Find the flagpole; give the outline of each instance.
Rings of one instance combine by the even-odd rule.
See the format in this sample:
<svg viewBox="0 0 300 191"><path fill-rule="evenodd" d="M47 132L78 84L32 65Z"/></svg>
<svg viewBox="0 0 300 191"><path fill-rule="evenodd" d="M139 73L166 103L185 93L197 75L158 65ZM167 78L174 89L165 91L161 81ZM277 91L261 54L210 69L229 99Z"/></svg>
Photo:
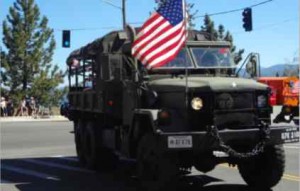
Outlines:
<svg viewBox="0 0 300 191"><path fill-rule="evenodd" d="M185 102L186 110L188 110L188 71L187 62L185 62L185 77L186 81L185 88ZM185 0L182 0L183 8L183 16L185 24L186 29L184 30L187 30L186 33L187 36L186 39L187 37L186 41L188 40L188 28L187 25L188 25L187 18L186 8L186 4ZM187 47L186 42L185 44L185 49L188 50Z"/></svg>

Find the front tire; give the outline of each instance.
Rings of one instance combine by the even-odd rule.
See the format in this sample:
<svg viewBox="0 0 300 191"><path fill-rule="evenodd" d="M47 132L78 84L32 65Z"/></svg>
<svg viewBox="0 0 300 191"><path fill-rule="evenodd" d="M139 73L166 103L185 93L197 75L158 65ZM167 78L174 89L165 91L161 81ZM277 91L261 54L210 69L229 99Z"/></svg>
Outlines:
<svg viewBox="0 0 300 191"><path fill-rule="evenodd" d="M285 166L285 157L284 150L282 145L275 145L273 146L268 146L265 148L265 152L258 156L245 162L241 162L238 166L239 171L242 177L247 184L254 187L259 188L270 188L276 185L280 180L283 175Z"/></svg>
<svg viewBox="0 0 300 191"><path fill-rule="evenodd" d="M295 119L293 119L294 124L298 126L299 126L299 118Z"/></svg>
<svg viewBox="0 0 300 191"><path fill-rule="evenodd" d="M173 186L179 174L179 170L177 157L169 153L163 153L158 146L158 142L153 134L149 133L144 135L139 142L138 148L137 165L137 172L140 182L141 189L150 190L160 190L170 188L172 182Z"/></svg>

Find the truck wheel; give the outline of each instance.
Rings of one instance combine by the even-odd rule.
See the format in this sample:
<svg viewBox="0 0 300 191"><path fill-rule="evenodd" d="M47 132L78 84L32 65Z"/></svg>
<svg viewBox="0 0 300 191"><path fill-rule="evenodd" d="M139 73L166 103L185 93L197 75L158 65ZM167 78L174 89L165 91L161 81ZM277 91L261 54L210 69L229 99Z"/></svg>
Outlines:
<svg viewBox="0 0 300 191"><path fill-rule="evenodd" d="M96 141L93 126L93 122L88 122L86 126L86 128L84 132L84 154L86 161L86 166L90 169L96 169L97 156Z"/></svg>
<svg viewBox="0 0 300 191"><path fill-rule="evenodd" d="M201 153L195 156L194 159L194 167L199 171L206 173L213 170L218 163L217 164L217 159L213 156L213 153L208 152L206 153Z"/></svg>
<svg viewBox="0 0 300 191"><path fill-rule="evenodd" d="M103 147L101 139L101 133L96 130L94 122L91 121L87 123L86 129L84 135L84 154L86 161L86 165L89 169L100 170L110 170L114 167L118 160L117 156L109 149Z"/></svg>
<svg viewBox="0 0 300 191"><path fill-rule="evenodd" d="M293 121L295 125L299 125L299 119L293 119Z"/></svg>
<svg viewBox="0 0 300 191"><path fill-rule="evenodd" d="M276 185L280 180L283 175L285 166L285 158L284 151L282 145L276 145L274 146L269 146L265 148L265 152L259 156L255 158L249 160L249 161L238 164L238 168L241 175L245 182L250 186L266 189L266 188L270 188Z"/></svg>
<svg viewBox="0 0 300 191"><path fill-rule="evenodd" d="M77 157L78 157L80 164L85 165L86 163L86 162L83 151L83 137L84 125L85 127L84 121L80 120L75 122L74 123L74 131L75 141Z"/></svg>
<svg viewBox="0 0 300 191"><path fill-rule="evenodd" d="M140 185L141 189L148 190L159 190L168 188L169 191L170 186L174 184L176 178L178 177L179 173L178 161L176 157L172 156L169 154L161 152L154 135L149 133L143 136L139 142L138 148L137 159L137 174L140 181Z"/></svg>

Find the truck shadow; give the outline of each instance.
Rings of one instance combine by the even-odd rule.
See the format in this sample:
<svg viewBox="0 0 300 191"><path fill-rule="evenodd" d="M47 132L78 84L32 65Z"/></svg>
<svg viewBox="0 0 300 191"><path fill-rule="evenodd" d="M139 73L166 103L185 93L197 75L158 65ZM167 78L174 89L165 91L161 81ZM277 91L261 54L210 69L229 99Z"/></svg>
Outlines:
<svg viewBox="0 0 300 191"><path fill-rule="evenodd" d="M8 191L17 189L21 191L81 191L92 191L96 190L107 191L139 191L139 182L135 175L135 162L122 160L113 171L99 172L89 170L82 168L75 157L46 157L44 158L31 158L5 159L1 160L1 190L5 190ZM223 180L213 177L205 175L196 175L194 176L186 176L176 183L176 189L171 190L190 191L269 191L273 190L262 190L252 189L245 185L231 184L223 183Z"/></svg>

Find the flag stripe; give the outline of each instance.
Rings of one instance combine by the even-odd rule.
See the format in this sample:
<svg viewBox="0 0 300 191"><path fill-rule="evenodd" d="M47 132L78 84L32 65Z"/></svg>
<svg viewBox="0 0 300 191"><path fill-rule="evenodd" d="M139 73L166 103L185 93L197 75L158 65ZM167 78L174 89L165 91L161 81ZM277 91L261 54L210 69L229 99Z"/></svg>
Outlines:
<svg viewBox="0 0 300 191"><path fill-rule="evenodd" d="M137 38L134 43L134 45L138 43L143 39L140 38L143 38L148 35L152 33L154 29L155 30L159 25L159 23L160 25L162 21L165 21L164 18L157 14L156 15L158 16L153 17L156 19L152 21L152 22L147 25L143 25L143 26L140 32L138 33Z"/></svg>
<svg viewBox="0 0 300 191"><path fill-rule="evenodd" d="M143 55L144 58L140 58L140 61L141 59L143 63L150 59L154 56L162 51L171 45L178 42L182 36L183 35L185 35L185 31L184 28L179 29L170 35L163 39L161 41L153 45L152 48L147 50Z"/></svg>
<svg viewBox="0 0 300 191"><path fill-rule="evenodd" d="M168 30L163 30L163 33L158 35L158 36L150 40L149 43L146 43L141 46L137 51L139 54L140 55L151 53L148 51L149 49L154 50L153 47L163 46L163 41L165 43L169 42L167 41L172 39L170 38L174 38L177 36L175 35L180 35L179 33L180 31L185 32L181 30L182 28L183 23L171 28L171 25L169 25L169 27L165 28ZM144 59L142 57L138 56L136 57L140 60Z"/></svg>
<svg viewBox="0 0 300 191"><path fill-rule="evenodd" d="M140 38L135 41L134 46L135 47L140 48L138 47L145 43L149 42L152 38L155 38L158 34L159 33L165 28L169 26L168 22L161 17L160 18L162 18L162 20L160 19L160 22L153 26L153 30L148 32L150 33L148 34L149 33L144 33L146 34L140 37ZM136 51L136 49L133 50Z"/></svg>
<svg viewBox="0 0 300 191"><path fill-rule="evenodd" d="M151 68L158 64L162 62L166 59L170 57L174 58L177 55L174 53L178 53L178 51L184 44L186 38L184 33L179 40L175 43L165 49L158 54L156 56L154 59L150 59L148 62L148 64Z"/></svg>
<svg viewBox="0 0 300 191"><path fill-rule="evenodd" d="M161 28L159 32L156 34L154 35L156 36L151 35L151 38L148 38L147 41L143 41L143 43L141 43L137 46L136 47L135 52L133 53L139 52L146 46L150 43L158 38L162 38L171 28L172 30L172 26L170 24L166 23L166 25L162 26L165 28Z"/></svg>
<svg viewBox="0 0 300 191"><path fill-rule="evenodd" d="M152 14L150 18L143 24L142 28L137 36L138 39L140 36L145 34L155 23L154 21L158 22L160 21L155 21L160 17L162 17L159 14L155 13L153 14Z"/></svg>
<svg viewBox="0 0 300 191"><path fill-rule="evenodd" d="M176 57L176 56L185 43L187 37L186 28L186 23L184 19L186 17L185 12L186 14L183 0L169 0L160 6L156 13L152 14L148 20L144 24L138 34L136 39L132 45L132 55L138 59L149 69L161 66L167 63Z"/></svg>

